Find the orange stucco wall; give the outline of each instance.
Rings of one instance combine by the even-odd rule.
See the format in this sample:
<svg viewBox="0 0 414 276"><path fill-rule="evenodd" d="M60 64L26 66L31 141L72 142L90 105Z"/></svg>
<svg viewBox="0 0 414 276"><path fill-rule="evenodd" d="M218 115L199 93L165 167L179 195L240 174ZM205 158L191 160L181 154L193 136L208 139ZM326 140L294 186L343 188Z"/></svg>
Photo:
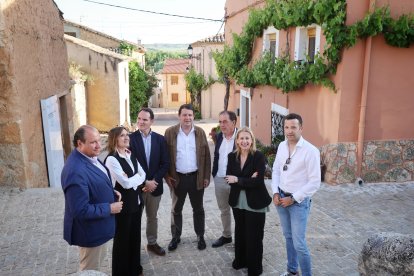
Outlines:
<svg viewBox="0 0 414 276"><path fill-rule="evenodd" d="M407 126L407 122L414 121L414 113L409 111L414 107L414 75L411 68L414 63L414 47L404 49L388 46L381 35L372 39L372 45L370 51L370 62L364 65L366 46L366 40L360 40L353 48L343 50L342 62L338 66L336 75L332 77L337 88L336 94L326 88L308 85L299 91L292 92L286 95L273 87L256 87L253 91L251 114L251 126L257 137L265 143L270 143L271 130L270 125L270 114L272 102L282 106L293 112L301 114L304 119L304 136L317 146L342 142L356 142L358 137L364 69L368 70L368 99L364 140L376 140L409 139L414 137L414 129ZM263 1L245 1L227 0L226 7L228 17L225 28L226 44L232 44L232 32L240 33L248 17L248 6L258 2L257 8L264 5ZM347 4L347 24L352 24L361 19L368 12L369 0L349 0ZM397 16L404 12L414 12L414 2L410 0L396 1L385 1L377 1L376 6L389 4L392 16ZM262 49L262 38L256 38L253 50L253 60L261 55ZM292 27L289 35L290 53L293 57L295 32ZM279 37L280 45L279 52L284 50L286 43L286 32L282 30ZM236 109L239 105L239 94L230 97L232 108ZM322 35L321 44L321 51L326 41ZM241 88L234 86L232 92Z"/></svg>

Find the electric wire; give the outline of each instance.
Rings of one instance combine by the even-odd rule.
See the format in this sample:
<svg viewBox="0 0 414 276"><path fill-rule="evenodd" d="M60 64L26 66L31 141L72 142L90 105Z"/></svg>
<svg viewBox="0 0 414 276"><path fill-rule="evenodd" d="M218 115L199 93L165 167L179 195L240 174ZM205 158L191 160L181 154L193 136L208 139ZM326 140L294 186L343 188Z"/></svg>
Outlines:
<svg viewBox="0 0 414 276"><path fill-rule="evenodd" d="M122 6L105 3L89 0L82 0L82 1L96 4L109 6L118 8L136 11L154 14L167 16L178 17L182 18L193 19L209 21L218 22L223 22L224 24L224 19L217 20L217 19L204 18L196 17L181 15L165 13L139 9L126 7Z"/></svg>

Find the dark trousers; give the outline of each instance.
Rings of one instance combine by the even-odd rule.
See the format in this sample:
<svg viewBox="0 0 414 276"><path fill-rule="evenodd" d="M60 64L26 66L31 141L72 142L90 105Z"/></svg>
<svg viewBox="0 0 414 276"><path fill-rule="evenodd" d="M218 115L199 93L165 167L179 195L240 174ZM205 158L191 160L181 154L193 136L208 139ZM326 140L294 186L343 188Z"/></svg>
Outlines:
<svg viewBox="0 0 414 276"><path fill-rule="evenodd" d="M248 267L248 275L260 275L263 270L262 264L263 252L263 243L265 219L265 213L253 212L236 208L232 208L235 221L235 258L233 264L238 267Z"/></svg>
<svg viewBox="0 0 414 276"><path fill-rule="evenodd" d="M119 214L116 215L116 230L113 242L112 271L112 276L138 275L142 273L143 269L140 263L141 237L141 216L142 212L141 207L139 211L133 213Z"/></svg>
<svg viewBox="0 0 414 276"><path fill-rule="evenodd" d="M197 173L192 175L180 175L179 183L177 187L173 190L172 195L171 227L172 237L179 238L182 232L182 211L185 201L187 194L188 193L193 211L193 217L194 229L197 236L201 236L204 235L205 229L205 214L203 205L203 201L204 189L198 190L196 180L197 182Z"/></svg>

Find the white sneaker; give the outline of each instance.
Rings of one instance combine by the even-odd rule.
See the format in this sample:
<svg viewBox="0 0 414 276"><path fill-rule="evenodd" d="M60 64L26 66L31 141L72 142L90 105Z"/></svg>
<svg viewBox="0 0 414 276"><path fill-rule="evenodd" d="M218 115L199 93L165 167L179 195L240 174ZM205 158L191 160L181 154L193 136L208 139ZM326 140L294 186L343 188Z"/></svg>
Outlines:
<svg viewBox="0 0 414 276"><path fill-rule="evenodd" d="M296 274L290 273L292 272L286 271L288 272L285 272L279 276L300 276L298 271Z"/></svg>

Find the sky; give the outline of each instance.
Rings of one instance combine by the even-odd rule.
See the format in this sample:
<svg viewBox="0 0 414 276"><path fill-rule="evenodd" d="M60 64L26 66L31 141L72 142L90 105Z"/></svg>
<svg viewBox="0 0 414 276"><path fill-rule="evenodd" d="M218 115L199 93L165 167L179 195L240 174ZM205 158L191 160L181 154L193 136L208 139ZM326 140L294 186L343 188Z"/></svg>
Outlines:
<svg viewBox="0 0 414 276"><path fill-rule="evenodd" d="M215 22L197 19L189 19L159 15L124 9L88 2L88 0L54 0L62 12L65 19L91 28L118 38L137 43L138 39L143 44L163 43L186 44L192 43L204 38L225 32L221 22ZM214 19L219 20L223 19L224 13L225 0L115 0L92 0L92 1L130 8L172 14Z"/></svg>

